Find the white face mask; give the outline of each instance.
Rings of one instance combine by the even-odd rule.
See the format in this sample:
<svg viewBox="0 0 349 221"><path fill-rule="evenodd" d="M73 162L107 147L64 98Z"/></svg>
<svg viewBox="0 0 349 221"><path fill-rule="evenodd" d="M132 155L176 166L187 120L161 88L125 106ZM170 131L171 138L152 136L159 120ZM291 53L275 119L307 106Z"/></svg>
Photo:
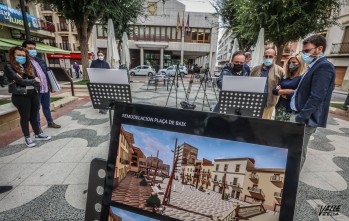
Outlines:
<svg viewBox="0 0 349 221"><path fill-rule="evenodd" d="M98 56L98 59L102 61L104 60L104 56Z"/></svg>

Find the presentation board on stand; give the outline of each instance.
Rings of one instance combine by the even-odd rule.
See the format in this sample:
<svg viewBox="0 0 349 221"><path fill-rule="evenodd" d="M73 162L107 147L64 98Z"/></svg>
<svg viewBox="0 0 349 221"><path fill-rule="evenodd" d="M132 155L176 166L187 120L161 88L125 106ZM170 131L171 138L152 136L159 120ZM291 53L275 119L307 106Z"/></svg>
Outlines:
<svg viewBox="0 0 349 221"><path fill-rule="evenodd" d="M91 83L97 83L116 84L124 84L122 85L129 84L129 82L128 77L126 69L107 69L91 68L87 68L87 72Z"/></svg>
<svg viewBox="0 0 349 221"><path fill-rule="evenodd" d="M236 76L223 76L222 89L224 91L234 91L243 92L260 93L264 93L264 91L266 83L267 78L265 77L256 77Z"/></svg>

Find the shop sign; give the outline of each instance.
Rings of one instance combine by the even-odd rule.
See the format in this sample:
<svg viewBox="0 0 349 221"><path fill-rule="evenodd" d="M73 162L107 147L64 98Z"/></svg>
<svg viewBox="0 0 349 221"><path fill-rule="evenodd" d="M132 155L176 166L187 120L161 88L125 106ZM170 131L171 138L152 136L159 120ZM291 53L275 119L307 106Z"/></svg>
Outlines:
<svg viewBox="0 0 349 221"><path fill-rule="evenodd" d="M23 26L24 24L21 11L7 6L2 4L0 4L0 21L3 22L12 24L17 25ZM34 16L31 15L27 13L26 14L28 20L28 24L29 28L35 29L39 29L39 23L38 19Z"/></svg>

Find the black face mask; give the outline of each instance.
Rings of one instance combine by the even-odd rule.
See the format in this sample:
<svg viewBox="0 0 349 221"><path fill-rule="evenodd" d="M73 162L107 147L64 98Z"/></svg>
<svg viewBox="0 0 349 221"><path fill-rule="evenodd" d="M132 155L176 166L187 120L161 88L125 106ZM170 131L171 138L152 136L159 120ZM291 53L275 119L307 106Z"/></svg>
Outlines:
<svg viewBox="0 0 349 221"><path fill-rule="evenodd" d="M241 72L243 69L243 64L233 64L233 71L236 72Z"/></svg>

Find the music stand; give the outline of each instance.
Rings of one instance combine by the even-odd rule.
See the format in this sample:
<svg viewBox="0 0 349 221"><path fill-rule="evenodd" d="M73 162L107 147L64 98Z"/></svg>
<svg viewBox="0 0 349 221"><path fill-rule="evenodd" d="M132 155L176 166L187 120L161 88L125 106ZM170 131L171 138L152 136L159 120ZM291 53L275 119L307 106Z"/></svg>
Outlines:
<svg viewBox="0 0 349 221"><path fill-rule="evenodd" d="M123 102L132 103L131 89L129 84L117 84L95 83L88 83L87 85L88 89L94 109L108 109L109 113L110 125L112 125L112 118L111 111L114 107L114 105L116 101Z"/></svg>
<svg viewBox="0 0 349 221"><path fill-rule="evenodd" d="M262 118L264 108L266 104L267 97L266 93L247 92L229 91L220 91L219 98L219 113L238 115L258 118Z"/></svg>

